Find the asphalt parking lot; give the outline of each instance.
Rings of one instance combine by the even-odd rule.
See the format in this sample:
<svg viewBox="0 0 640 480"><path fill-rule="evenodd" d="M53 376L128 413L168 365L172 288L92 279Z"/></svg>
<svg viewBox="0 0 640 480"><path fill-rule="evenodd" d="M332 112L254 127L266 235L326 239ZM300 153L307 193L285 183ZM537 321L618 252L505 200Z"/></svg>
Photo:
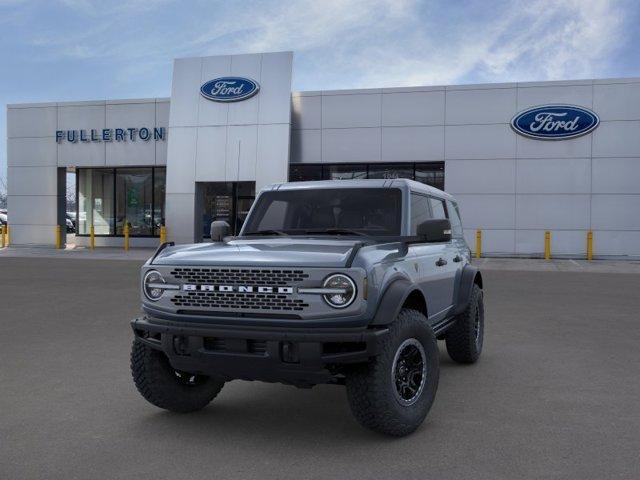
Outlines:
<svg viewBox="0 0 640 480"><path fill-rule="evenodd" d="M640 275L549 271L485 271L487 325L483 358L474 366L453 365L441 347L441 382L435 404L424 425L413 436L393 440L361 429L350 414L344 388L329 385L303 391L292 387L239 381L227 384L218 398L204 411L188 415L165 413L146 403L134 388L129 372L130 318L138 314L138 261L100 260L68 258L0 258L0 479L201 479L205 478L316 479L416 479L639 478L640 459Z"/></svg>

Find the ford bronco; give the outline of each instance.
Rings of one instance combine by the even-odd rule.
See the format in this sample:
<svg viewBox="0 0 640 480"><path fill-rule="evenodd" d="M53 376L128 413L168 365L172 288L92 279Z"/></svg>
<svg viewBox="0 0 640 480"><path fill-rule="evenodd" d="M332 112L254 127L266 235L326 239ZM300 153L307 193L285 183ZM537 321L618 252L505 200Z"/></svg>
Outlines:
<svg viewBox="0 0 640 480"><path fill-rule="evenodd" d="M435 398L439 376L438 339L444 340L448 354L457 363L476 363L483 347L484 310L482 274L472 265L455 198L441 191L410 180L349 180L289 183L269 186L261 191L237 237L228 237L229 227L224 221L211 223L212 242L189 245L162 244L141 270L141 298L144 315L130 322L135 336L130 360L134 382L142 396L157 407L180 413L202 409L219 394L225 382L237 379L279 382L305 388L324 383L345 385L352 413L363 426L395 437L409 434L423 422Z"/></svg>

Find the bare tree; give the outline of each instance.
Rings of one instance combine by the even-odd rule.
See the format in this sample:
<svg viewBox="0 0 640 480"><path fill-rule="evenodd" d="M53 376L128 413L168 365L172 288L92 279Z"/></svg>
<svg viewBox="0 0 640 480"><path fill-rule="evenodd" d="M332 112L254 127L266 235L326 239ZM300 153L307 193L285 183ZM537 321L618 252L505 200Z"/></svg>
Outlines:
<svg viewBox="0 0 640 480"><path fill-rule="evenodd" d="M0 176L0 208L4 208L3 209L7 208L7 185L6 181L4 177Z"/></svg>

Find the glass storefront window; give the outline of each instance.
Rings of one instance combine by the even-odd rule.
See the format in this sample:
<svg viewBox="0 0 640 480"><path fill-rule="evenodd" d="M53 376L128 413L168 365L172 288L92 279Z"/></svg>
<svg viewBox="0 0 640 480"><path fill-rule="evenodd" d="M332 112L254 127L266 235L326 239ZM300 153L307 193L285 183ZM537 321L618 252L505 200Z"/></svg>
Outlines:
<svg viewBox="0 0 640 480"><path fill-rule="evenodd" d="M382 164L378 163L362 164L290 164L289 181L305 181L325 179L357 179L374 178L381 179L404 178L412 179L439 189L444 190L444 162L426 162L422 163L398 163Z"/></svg>
<svg viewBox="0 0 640 480"><path fill-rule="evenodd" d="M165 200L165 180L166 174L164 168L147 167L141 168L93 169L78 168L78 208L77 217L79 235L89 235L92 224L96 235L123 235L125 222L129 225L129 235L134 236L159 236L160 227L164 222Z"/></svg>
<svg viewBox="0 0 640 480"><path fill-rule="evenodd" d="M230 225L232 234L237 234L240 230L246 218L255 197L255 182L203 182L197 184L198 201L201 205L200 210L202 213L202 228L203 238L208 238L210 234L210 226L212 221L217 220L225 221Z"/></svg>
<svg viewBox="0 0 640 480"><path fill-rule="evenodd" d="M369 165L368 178L373 179L394 179L399 178L414 179L414 169L413 164L382 164L380 165Z"/></svg>
<svg viewBox="0 0 640 480"><path fill-rule="evenodd" d="M152 210L152 200L153 196L152 183L152 169L117 169L116 174L116 235L124 235L124 224L129 224L129 236L151 236L153 231Z"/></svg>
<svg viewBox="0 0 640 480"><path fill-rule="evenodd" d="M114 173L113 169L79 169L78 180L78 212L77 216L78 234L84 234L89 235L91 225L94 225L94 231L96 235L113 235L114 205Z"/></svg>

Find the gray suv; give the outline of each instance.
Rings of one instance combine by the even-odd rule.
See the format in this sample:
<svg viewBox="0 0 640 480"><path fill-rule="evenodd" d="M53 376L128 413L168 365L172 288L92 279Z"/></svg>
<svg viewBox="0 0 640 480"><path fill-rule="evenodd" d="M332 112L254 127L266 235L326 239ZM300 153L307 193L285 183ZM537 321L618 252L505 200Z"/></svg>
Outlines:
<svg viewBox="0 0 640 480"><path fill-rule="evenodd" d="M413 181L396 179L288 183L269 186L260 192L238 237L229 237L226 222L213 222L211 231L213 242L188 245L163 244L141 269L141 296L144 315L131 322L135 338L131 358L132 375L139 392L152 404L171 411L188 412L202 409L219 393L225 382L236 379L278 382L305 388L324 383L345 385L353 414L363 426L396 437L411 433L423 422L434 400L439 378L438 340L444 340L451 359L461 363L476 363L482 350L484 318L482 280L479 270L470 264L470 251L463 237L456 199L444 192Z"/></svg>

